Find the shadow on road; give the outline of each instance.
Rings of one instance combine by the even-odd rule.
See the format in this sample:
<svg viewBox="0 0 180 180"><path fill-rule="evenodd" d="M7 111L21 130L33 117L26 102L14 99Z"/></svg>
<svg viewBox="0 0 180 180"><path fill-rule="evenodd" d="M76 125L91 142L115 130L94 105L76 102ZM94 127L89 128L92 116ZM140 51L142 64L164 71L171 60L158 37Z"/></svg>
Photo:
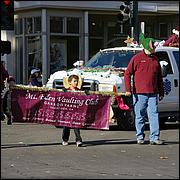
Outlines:
<svg viewBox="0 0 180 180"><path fill-rule="evenodd" d="M162 124L160 126L160 130L166 130L175 129L179 129L179 123L172 122L174 123L170 122L166 122L168 123ZM111 131L129 131L129 130L125 130L121 129L116 125L118 124L110 124L109 129ZM145 130L149 130L149 125L148 122L145 126ZM134 130L130 130L131 131L135 131L135 128Z"/></svg>
<svg viewBox="0 0 180 180"><path fill-rule="evenodd" d="M21 144L17 143L19 144L3 144L1 145L1 149L13 148L26 147L31 147L34 146L32 147L39 146L50 146L55 145L59 145L62 143L48 143L34 144Z"/></svg>
<svg viewBox="0 0 180 180"><path fill-rule="evenodd" d="M137 142L134 140L125 139L123 140L124 139L117 140L119 139L114 139L112 140L99 140L91 141L87 141L83 142L87 145L85 146L91 146L104 145L108 145L123 144L127 144L125 145L131 144L135 144L137 145ZM161 145L161 146L173 144L179 144L179 141L165 141L163 145ZM138 145L139 146L150 145L148 140L145 140L145 143L142 145Z"/></svg>
<svg viewBox="0 0 180 180"><path fill-rule="evenodd" d="M91 146L104 145L111 145L124 144L128 145L135 144L137 145L137 142L135 140L129 139L110 139L106 140L104 139L102 140L85 141L82 143L84 144L83 147ZM41 146L39 147L46 146L55 146L53 145L58 146L62 144L60 143L38 143L34 144L7 144L1 145L1 149L17 148L32 147ZM164 144L165 145L179 144L179 141L165 141ZM149 145L149 141L147 140L145 140L145 144L143 145ZM75 142L69 142L69 145L75 145ZM142 144L141 146L143 146Z"/></svg>

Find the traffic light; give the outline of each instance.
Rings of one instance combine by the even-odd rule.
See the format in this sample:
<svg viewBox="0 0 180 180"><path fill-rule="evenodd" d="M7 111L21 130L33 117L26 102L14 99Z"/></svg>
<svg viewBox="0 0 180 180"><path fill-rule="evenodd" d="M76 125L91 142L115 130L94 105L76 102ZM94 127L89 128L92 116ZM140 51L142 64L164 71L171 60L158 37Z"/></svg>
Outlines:
<svg viewBox="0 0 180 180"><path fill-rule="evenodd" d="M131 15L131 11L130 6L131 2L129 1L122 1L123 3L120 7L120 13L118 13L117 18L119 22L123 22L127 21L130 17Z"/></svg>
<svg viewBox="0 0 180 180"><path fill-rule="evenodd" d="M1 39L1 55L8 54L12 53L11 52L11 42L9 41L2 41Z"/></svg>
<svg viewBox="0 0 180 180"><path fill-rule="evenodd" d="M130 5L132 3L129 1L121 1L126 5Z"/></svg>
<svg viewBox="0 0 180 180"><path fill-rule="evenodd" d="M124 16L121 12L117 14L117 18L119 22L123 22Z"/></svg>
<svg viewBox="0 0 180 180"><path fill-rule="evenodd" d="M12 0L2 0L1 3L1 30L14 30L14 1Z"/></svg>

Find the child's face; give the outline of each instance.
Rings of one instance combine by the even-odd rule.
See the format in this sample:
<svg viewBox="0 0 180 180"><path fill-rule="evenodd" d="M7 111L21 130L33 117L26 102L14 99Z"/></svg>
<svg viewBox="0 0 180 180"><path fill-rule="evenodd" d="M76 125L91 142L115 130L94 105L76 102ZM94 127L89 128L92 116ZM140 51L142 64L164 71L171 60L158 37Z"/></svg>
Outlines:
<svg viewBox="0 0 180 180"><path fill-rule="evenodd" d="M37 78L39 76L39 72L36 72L35 75Z"/></svg>
<svg viewBox="0 0 180 180"><path fill-rule="evenodd" d="M70 87L73 88L77 87L78 83L78 80L74 78L73 78L70 83Z"/></svg>

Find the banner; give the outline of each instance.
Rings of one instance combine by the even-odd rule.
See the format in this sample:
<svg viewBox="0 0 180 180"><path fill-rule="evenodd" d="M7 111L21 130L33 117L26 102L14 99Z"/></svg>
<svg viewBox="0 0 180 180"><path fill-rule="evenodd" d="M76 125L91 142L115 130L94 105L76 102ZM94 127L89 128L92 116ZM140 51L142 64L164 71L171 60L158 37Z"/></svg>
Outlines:
<svg viewBox="0 0 180 180"><path fill-rule="evenodd" d="M76 92L60 92L53 90L45 91L18 89L13 89L11 94L12 102L12 110L13 122L25 122L45 124L49 124L57 126L65 126L73 128L83 128L100 129L104 129L109 130L109 121L111 101L111 96L104 95L98 94L91 94L87 95Z"/></svg>

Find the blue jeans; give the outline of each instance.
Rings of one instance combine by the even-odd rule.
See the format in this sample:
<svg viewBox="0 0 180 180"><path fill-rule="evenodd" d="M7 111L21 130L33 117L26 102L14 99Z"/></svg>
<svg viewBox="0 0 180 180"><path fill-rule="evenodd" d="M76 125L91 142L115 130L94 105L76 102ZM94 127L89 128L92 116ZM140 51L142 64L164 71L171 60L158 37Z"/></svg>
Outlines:
<svg viewBox="0 0 180 180"><path fill-rule="evenodd" d="M147 114L150 126L150 132L149 137L150 141L154 141L159 139L160 134L159 123L158 104L158 95L156 94L134 94L133 97L133 101L135 116L136 135L137 139L144 139L145 137L144 131L145 129L145 125L146 111L147 113Z"/></svg>

